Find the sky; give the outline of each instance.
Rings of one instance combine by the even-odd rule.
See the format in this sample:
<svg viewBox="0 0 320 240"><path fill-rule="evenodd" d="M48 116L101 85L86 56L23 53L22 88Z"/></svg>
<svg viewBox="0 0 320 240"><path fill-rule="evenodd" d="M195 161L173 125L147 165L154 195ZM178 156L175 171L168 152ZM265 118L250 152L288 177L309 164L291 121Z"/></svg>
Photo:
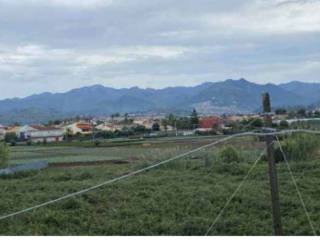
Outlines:
<svg viewBox="0 0 320 240"><path fill-rule="evenodd" d="M97 84L118 88L137 86L144 88L161 88L169 86L193 86L201 83L243 78L256 83L281 83L295 80L309 82L320 82L320 0L151 0L0 0L0 99L25 96L46 91L55 92L62 92L75 88Z"/></svg>

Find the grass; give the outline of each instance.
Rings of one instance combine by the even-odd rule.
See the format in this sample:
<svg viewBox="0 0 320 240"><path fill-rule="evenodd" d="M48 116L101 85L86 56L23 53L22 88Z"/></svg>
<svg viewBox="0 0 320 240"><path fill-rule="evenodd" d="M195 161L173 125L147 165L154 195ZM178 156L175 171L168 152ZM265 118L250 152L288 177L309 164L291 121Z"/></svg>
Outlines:
<svg viewBox="0 0 320 240"><path fill-rule="evenodd" d="M120 160L151 160L155 160L161 157L167 157L181 152L192 147L192 145L184 146L175 145L171 146L165 146L159 144L157 145L145 145L140 144L139 146L113 147L92 147L88 148L82 147L67 147L45 146L26 146L12 147L9 162L12 164L18 164L39 161L46 161L50 163L61 162L76 162L97 161Z"/></svg>
<svg viewBox="0 0 320 240"><path fill-rule="evenodd" d="M241 162L221 162L219 156L219 149L210 149L167 164L146 172L73 198L8 219L0 221L0 235L204 235L212 222L252 165L264 145L255 142L245 143L243 138L224 145L231 145L241 151ZM92 152L87 152L88 156L99 149L108 158L117 157L140 156L140 160L127 165L108 165L96 167L83 167L60 169L50 168L44 171L0 178L0 215L23 209L96 184L142 167L195 147L195 142L181 146L180 144L154 145L147 147L92 148ZM261 161L257 166L212 230L211 235L272 235L272 230L269 183L266 162ZM278 170L283 227L286 235L311 235L312 233L284 163L278 163ZM310 159L291 162L293 171L316 229L320 229L320 207L318 186L320 182L320 167L319 154ZM33 148L34 153L29 153L31 158L51 149ZM14 162L22 159L25 149L17 148ZM52 148L52 152L64 153L64 150ZM68 153L79 150L71 148Z"/></svg>

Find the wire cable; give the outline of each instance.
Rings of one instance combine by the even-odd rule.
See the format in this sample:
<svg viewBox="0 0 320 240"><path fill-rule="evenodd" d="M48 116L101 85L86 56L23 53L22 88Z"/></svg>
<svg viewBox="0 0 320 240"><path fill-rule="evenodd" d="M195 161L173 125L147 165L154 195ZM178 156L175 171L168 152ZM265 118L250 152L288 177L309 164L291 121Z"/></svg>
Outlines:
<svg viewBox="0 0 320 240"><path fill-rule="evenodd" d="M39 208L47 206L66 199L83 194L90 191L97 189L104 186L130 177L136 175L154 168L172 161L182 158L191 154L202 150L216 145L220 143L224 142L236 137L247 136L257 136L274 135L278 135L290 133L297 132L313 133L320 134L320 131L305 130L301 129L297 129L295 130L285 130L277 132L267 133L259 133L249 132L234 134L216 141L187 152L168 159L147 167L141 169L121 176L101 183L84 189L73 193L68 194L58 198L36 205L32 207L26 208L22 210L11 213L6 215L0 216L0 221L8 218L28 212ZM237 189L234 195L238 192L241 187L243 183ZM232 199L226 203L229 204ZM215 222L214 222L211 228L214 226ZM243 179L246 180L247 176ZM251 168L249 174L252 170ZM255 164L258 162L257 160Z"/></svg>
<svg viewBox="0 0 320 240"><path fill-rule="evenodd" d="M253 164L251 168L249 170L245 177L243 178L241 182L236 189L232 194L228 200L227 201L223 208L222 208L217 216L213 222L208 229L205 235L208 236L208 235L214 227L221 217L225 210L236 195L239 191L243 185L245 181L246 181L250 174L253 170L257 164L261 159L265 153L266 149L267 148L265 148Z"/></svg>
<svg viewBox="0 0 320 240"><path fill-rule="evenodd" d="M297 192L298 196L305 213L308 220L310 226L314 235L317 236L317 234L313 224L311 220L310 215L307 209L305 204L301 193L297 184L296 180L294 176L291 168L285 153L283 149L280 141L278 137L276 135L276 139L279 145L279 148L282 154L289 172L293 183Z"/></svg>
<svg viewBox="0 0 320 240"><path fill-rule="evenodd" d="M229 140L235 137L244 136L245 136L249 133L241 133L239 134L235 134L216 141L211 143L192 150L185 153L183 153L171 158L157 163L141 169L121 176L110 180L108 180L97 185L72 193L63 196L31 207L5 215L4 215L0 217L0 221L8 218L28 212L36 209L50 205L69 198L80 195L104 186L130 177L141 173L159 166L167 163L184 157L207 148L212 147L218 144Z"/></svg>

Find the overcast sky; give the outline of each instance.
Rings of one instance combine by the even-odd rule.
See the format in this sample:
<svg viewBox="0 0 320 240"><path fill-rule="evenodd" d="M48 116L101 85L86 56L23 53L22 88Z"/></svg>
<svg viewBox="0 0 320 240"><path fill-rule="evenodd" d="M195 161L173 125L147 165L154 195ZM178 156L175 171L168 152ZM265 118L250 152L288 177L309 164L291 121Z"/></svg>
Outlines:
<svg viewBox="0 0 320 240"><path fill-rule="evenodd" d="M97 84L119 88L135 86L161 88L168 86L184 85L189 86L208 81L219 81L231 78L235 79L244 78L257 83L277 83L295 80L313 82L320 82L320 0L162 0L0 0L0 98L19 97L46 91L59 92L82 86Z"/></svg>

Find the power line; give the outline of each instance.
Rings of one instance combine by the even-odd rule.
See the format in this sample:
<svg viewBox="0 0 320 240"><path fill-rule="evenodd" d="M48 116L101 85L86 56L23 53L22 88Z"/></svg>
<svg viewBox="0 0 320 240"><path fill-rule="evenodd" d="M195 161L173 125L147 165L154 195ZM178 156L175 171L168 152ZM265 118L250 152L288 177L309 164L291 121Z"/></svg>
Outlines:
<svg viewBox="0 0 320 240"><path fill-rule="evenodd" d="M4 215L0 217L0 221L8 218L28 212L42 207L47 206L66 199L83 194L87 192L91 191L109 184L119 181L138 174L154 168L172 161L182 158L191 154L202 150L216 145L223 142L227 141L235 137L245 136L248 133L238 133L240 134L235 134L216 141L187 152L168 159L152 165L141 169L121 176L104 182L85 189L81 190L77 192L71 193L55 199L21 210L10 214Z"/></svg>
<svg viewBox="0 0 320 240"><path fill-rule="evenodd" d="M257 164L263 156L265 152L266 148L265 148L253 164L251 168L249 170L245 177L243 178L241 182L236 189L232 194L222 209L221 209L219 213L213 222L208 229L205 235L208 236L208 235L216 224L221 217L223 213L235 196L239 191L243 185L245 181L246 181L250 174L253 170Z"/></svg>
<svg viewBox="0 0 320 240"><path fill-rule="evenodd" d="M66 199L83 194L90 191L97 189L104 186L127 178L138 174L154 168L172 161L182 158L191 154L202 150L216 145L220 143L224 142L236 137L251 136L279 135L291 133L296 132L300 132L320 134L320 131L307 130L301 129L297 129L293 130L285 130L277 132L269 133L259 133L249 132L234 134L216 141L212 143L208 144L187 152L168 159L147 167L141 169L121 176L101 183L85 189L72 193L63 196L28 208L9 214L1 216L0 221L8 218L28 212L42 207L47 206ZM235 195L239 190L237 188ZM243 183L239 186L241 187ZM251 173L251 168L250 171ZM233 199L230 200L229 202ZM213 227L215 222L212 227Z"/></svg>
<svg viewBox="0 0 320 240"><path fill-rule="evenodd" d="M289 172L292 180L295 187L300 201L305 213L308 220L310 226L314 235L317 236L317 234L314 227L310 217L310 215L307 209L298 186L296 180L294 176L291 168L285 153L283 149L280 141L278 137L276 135L276 139L279 145L279 148L282 154Z"/></svg>

